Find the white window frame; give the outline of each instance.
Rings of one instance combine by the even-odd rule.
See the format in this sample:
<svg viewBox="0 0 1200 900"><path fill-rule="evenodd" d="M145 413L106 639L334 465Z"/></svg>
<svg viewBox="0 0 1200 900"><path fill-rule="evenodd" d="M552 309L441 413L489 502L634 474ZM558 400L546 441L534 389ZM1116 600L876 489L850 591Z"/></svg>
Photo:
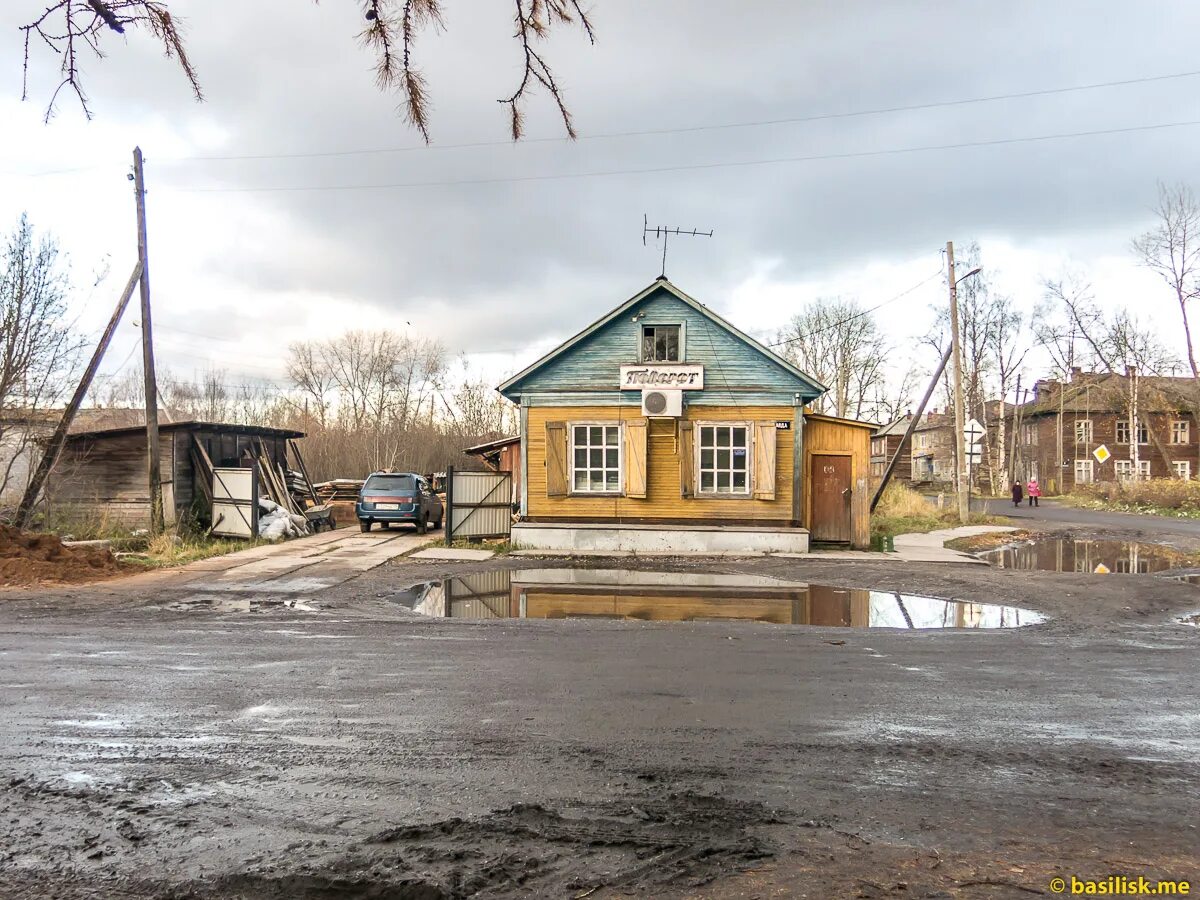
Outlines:
<svg viewBox="0 0 1200 900"><path fill-rule="evenodd" d="M616 497L624 495L624 423L611 421L580 421L568 423L569 435L568 444L569 466L569 495L600 497ZM576 466L575 459L577 446L575 440L575 428L615 428L617 432L616 450L617 454L617 490L584 488L576 488ZM589 441L585 448L589 451L600 448L605 454L611 445L603 444L598 448L591 445L589 431ZM606 473L611 469L605 465L599 470ZM589 472L595 470L590 464L584 468Z"/></svg>
<svg viewBox="0 0 1200 900"><path fill-rule="evenodd" d="M639 363L646 364L676 365L685 363L687 358L686 349L686 321L641 321L637 333L638 342L637 355ZM674 327L679 329L678 350L678 360L655 360L646 358L645 351L645 328Z"/></svg>
<svg viewBox="0 0 1200 900"><path fill-rule="evenodd" d="M1075 443L1080 443L1089 444L1093 442L1093 433L1092 420L1088 419L1075 419ZM1081 438L1081 432L1085 435Z"/></svg>
<svg viewBox="0 0 1200 900"><path fill-rule="evenodd" d="M1186 445L1190 443L1190 421L1177 419L1171 421L1171 428L1170 443L1173 445ZM1176 438L1182 435L1182 441Z"/></svg>
<svg viewBox="0 0 1200 900"><path fill-rule="evenodd" d="M1119 481L1127 481L1132 479L1133 475L1132 460L1124 459L1126 460L1116 460L1114 463L1114 471L1116 476Z"/></svg>
<svg viewBox="0 0 1200 900"><path fill-rule="evenodd" d="M695 486L694 495L699 498L712 499L747 499L753 496L753 452L754 432L753 423L748 421L694 421L693 426L694 432L694 468ZM730 441L731 466L728 470L715 468L715 457L717 449L714 436L714 466L711 470L714 474L713 490L703 490L703 471L701 463L704 446L703 433L705 428L744 428L746 433L745 458L745 486L743 490L732 490L732 466L734 446L732 442L732 430ZM729 470L731 490L727 491L717 491L716 486L716 473Z"/></svg>
<svg viewBox="0 0 1200 900"><path fill-rule="evenodd" d="M1132 433L1130 422L1127 418L1126 420L1117 420L1115 433L1116 437L1115 443L1120 444L1129 444ZM1137 441L1138 445L1145 445L1149 443L1148 438L1148 427L1145 419L1138 418ZM1121 436L1122 428L1125 433L1125 438L1123 441Z"/></svg>
<svg viewBox="0 0 1200 900"><path fill-rule="evenodd" d="M1076 459L1074 465L1074 483L1078 485L1081 484L1089 484L1094 482L1094 474L1093 461L1090 459ZM1080 476L1081 470L1086 471L1086 478L1081 481Z"/></svg>
<svg viewBox="0 0 1200 900"><path fill-rule="evenodd" d="M1024 438L1023 443L1028 446L1034 446L1038 445L1038 430L1036 425L1032 424L1027 424L1022 426L1024 434Z"/></svg>
<svg viewBox="0 0 1200 900"><path fill-rule="evenodd" d="M1151 476L1151 464L1150 460L1139 460L1138 465L1138 475L1139 479L1149 479Z"/></svg>
<svg viewBox="0 0 1200 900"><path fill-rule="evenodd" d="M1184 480L1191 480L1191 464L1190 460L1176 460L1172 462L1172 471L1175 477Z"/></svg>
<svg viewBox="0 0 1200 900"><path fill-rule="evenodd" d="M1130 422L1127 420L1117 420L1115 424L1115 438L1114 442L1118 444L1130 444Z"/></svg>

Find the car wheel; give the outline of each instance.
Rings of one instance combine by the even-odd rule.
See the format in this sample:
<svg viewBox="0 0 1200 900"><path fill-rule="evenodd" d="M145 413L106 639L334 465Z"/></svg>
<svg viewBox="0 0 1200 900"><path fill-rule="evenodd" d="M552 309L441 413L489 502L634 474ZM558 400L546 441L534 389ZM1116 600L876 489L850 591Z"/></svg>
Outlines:
<svg viewBox="0 0 1200 900"><path fill-rule="evenodd" d="M441 531L443 528L443 517L440 513L439 516L435 522L433 526L435 531Z"/></svg>
<svg viewBox="0 0 1200 900"><path fill-rule="evenodd" d="M360 520L360 530L365 533L371 530L372 523L368 520Z"/></svg>

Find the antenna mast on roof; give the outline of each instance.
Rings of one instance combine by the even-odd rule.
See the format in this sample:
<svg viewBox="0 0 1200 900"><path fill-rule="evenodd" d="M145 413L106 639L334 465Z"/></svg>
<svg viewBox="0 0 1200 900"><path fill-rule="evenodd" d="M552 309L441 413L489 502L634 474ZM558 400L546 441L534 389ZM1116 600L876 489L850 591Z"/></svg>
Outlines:
<svg viewBox="0 0 1200 900"><path fill-rule="evenodd" d="M656 238L662 237L663 243L662 267L660 277L666 278L665 270L668 242L668 235L673 235L713 237L713 231L704 232L697 229L687 230L679 227L659 226L648 226L648 217L644 213L643 242L645 247L647 235L653 233Z"/></svg>

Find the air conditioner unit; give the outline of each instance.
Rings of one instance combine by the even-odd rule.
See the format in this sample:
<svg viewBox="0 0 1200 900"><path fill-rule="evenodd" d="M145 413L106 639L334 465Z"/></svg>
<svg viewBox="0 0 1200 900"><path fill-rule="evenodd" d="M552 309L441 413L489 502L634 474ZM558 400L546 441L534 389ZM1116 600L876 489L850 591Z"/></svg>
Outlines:
<svg viewBox="0 0 1200 900"><path fill-rule="evenodd" d="M643 390L642 395L642 414L649 417L669 417L676 418L681 416L683 412L683 405L682 390Z"/></svg>

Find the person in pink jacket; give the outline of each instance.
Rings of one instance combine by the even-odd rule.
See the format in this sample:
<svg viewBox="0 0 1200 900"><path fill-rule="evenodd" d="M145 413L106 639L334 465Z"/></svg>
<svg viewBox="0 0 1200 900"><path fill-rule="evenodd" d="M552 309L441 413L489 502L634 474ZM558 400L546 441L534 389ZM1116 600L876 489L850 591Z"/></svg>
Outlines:
<svg viewBox="0 0 1200 900"><path fill-rule="evenodd" d="M1040 505L1039 500L1041 491L1037 479L1031 478L1028 483L1026 493L1028 500L1029 507L1036 507Z"/></svg>

